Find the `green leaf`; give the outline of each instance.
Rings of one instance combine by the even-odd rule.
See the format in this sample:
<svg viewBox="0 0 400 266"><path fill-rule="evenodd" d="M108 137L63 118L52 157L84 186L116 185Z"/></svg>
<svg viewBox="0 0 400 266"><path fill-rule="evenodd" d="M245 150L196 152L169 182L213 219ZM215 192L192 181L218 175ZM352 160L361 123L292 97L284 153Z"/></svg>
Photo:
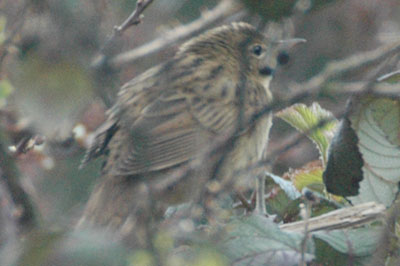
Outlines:
<svg viewBox="0 0 400 266"><path fill-rule="evenodd" d="M62 232L37 231L34 231L29 234L28 240L25 242L24 249L16 265L27 265L38 266L43 264L51 254L55 246L60 242L62 238L65 234Z"/></svg>
<svg viewBox="0 0 400 266"><path fill-rule="evenodd" d="M224 252L231 260L231 265L297 265L301 257L301 243L303 239L303 234L285 232L280 230L277 225L267 218L257 215L251 215L235 221L227 226L232 230L228 231L226 240L220 245ZM314 256L312 255L314 248L312 242L308 241L305 256L306 261L312 260Z"/></svg>
<svg viewBox="0 0 400 266"><path fill-rule="evenodd" d="M161 260L163 260L163 265L184 266L188 265L199 266L225 266L229 265L229 259L219 251L217 247L213 243L206 241L190 246L186 245L183 245L176 248L171 252L169 252L168 257L161 257ZM132 266L135 265L139 265L136 263L131 263ZM148 266L150 264L140 264Z"/></svg>
<svg viewBox="0 0 400 266"><path fill-rule="evenodd" d="M5 28L7 20L5 16L0 16L0 46L3 43L6 38L5 33Z"/></svg>
<svg viewBox="0 0 400 266"><path fill-rule="evenodd" d="M291 181L283 179L282 177L275 175L271 173L267 172L266 174L277 184L280 186L280 187L292 201L300 197L301 195L300 190L296 189L296 187Z"/></svg>
<svg viewBox="0 0 400 266"><path fill-rule="evenodd" d="M30 121L38 134L42 134L46 136L57 136L58 139L63 139L68 137L81 112L87 108L88 104L92 99L92 83L88 71L74 58L65 58L54 61L48 60L33 51L28 53L24 60L20 60L18 66L13 74L13 84L19 89L15 91L15 104L21 114L23 119Z"/></svg>
<svg viewBox="0 0 400 266"><path fill-rule="evenodd" d="M206 266L204 265L211 266L225 266L229 265L228 263L228 259L224 256L215 251L217 250L205 249L203 247L197 255L195 259L190 264L190 265L197 266Z"/></svg>
<svg viewBox="0 0 400 266"><path fill-rule="evenodd" d="M363 179L360 185L359 195L349 198L354 204L372 201L380 202L388 207L392 204L398 192L398 184L400 181L400 145L399 141L400 135L400 101L384 98L376 98L365 96L360 102L356 111L350 117L353 127L359 139L359 149L364 161L362 169L363 173Z"/></svg>
<svg viewBox="0 0 400 266"><path fill-rule="evenodd" d="M375 227L366 227L362 228L345 230L321 231L313 233L313 238L321 240L326 243L332 248L336 251L342 254L346 254L347 260L348 262L349 257L355 257L359 258L371 256L376 249L379 242L382 231L380 230L383 228ZM316 254L317 258L322 257L324 262L326 262L327 256L330 252L326 252L326 249L321 255L319 248L320 243L316 240Z"/></svg>
<svg viewBox="0 0 400 266"><path fill-rule="evenodd" d="M293 221L297 219L300 211L299 206L301 201L301 197L295 200L291 200L283 190L278 190L278 192L273 192L271 196L268 197L266 206L267 212L277 216L273 219L276 221Z"/></svg>
<svg viewBox="0 0 400 266"><path fill-rule="evenodd" d="M146 250L137 250L139 251L135 251L129 258L129 265L134 266L134 265L139 266L143 265L144 266L154 266L156 265L156 261L153 254L150 252Z"/></svg>
<svg viewBox="0 0 400 266"><path fill-rule="evenodd" d="M69 233L45 231L33 232L29 237L25 243L25 249L16 265L29 265L33 266L46 265L60 266L69 265L87 265L85 266L104 265L123 266L127 265L127 254L126 249L111 236L103 231L87 230L82 230Z"/></svg>
<svg viewBox="0 0 400 266"><path fill-rule="evenodd" d="M368 108L371 109L371 114L374 120L381 130L384 132L385 136L390 143L391 144L400 146L400 101L396 101L391 99L386 99L382 98L382 99L371 101ZM400 78L400 72L399 75ZM400 88L399 91L400 94Z"/></svg>
<svg viewBox="0 0 400 266"><path fill-rule="evenodd" d="M329 158L326 169L324 173L324 181L328 191L332 193L344 196L352 196L348 198L353 204L357 204L372 201L381 203L388 207L392 204L398 192L398 184L400 181L400 100L395 100L387 98L378 98L370 96L363 96L365 97L353 99L350 115L344 119L338 132L331 144Z"/></svg>
<svg viewBox="0 0 400 266"><path fill-rule="evenodd" d="M303 104L297 104L283 110L276 115L294 127L299 131L307 135L307 137L313 141L316 145L319 150L322 160L325 164L327 161L328 147L336 129L337 121L332 114L328 111L320 107L319 103L314 103L309 107Z"/></svg>
<svg viewBox="0 0 400 266"><path fill-rule="evenodd" d="M294 185L298 191L302 191L306 187L319 192L323 194L324 186L322 180L322 173L323 169L321 164L317 162L311 162L299 169L294 170L290 170L287 174L293 182Z"/></svg>
<svg viewBox="0 0 400 266"><path fill-rule="evenodd" d="M327 191L334 194L347 197L348 196L353 196L357 195L360 187L359 183L363 180L363 171L362 173L363 160L360 152L358 146L359 141L356 133L352 128L349 120L345 117L340 125L337 133L333 139L329 149L329 156L326 168L323 174L323 178Z"/></svg>
<svg viewBox="0 0 400 266"><path fill-rule="evenodd" d="M0 80L0 108L5 105L7 97L14 91L14 88L8 79L4 79Z"/></svg>

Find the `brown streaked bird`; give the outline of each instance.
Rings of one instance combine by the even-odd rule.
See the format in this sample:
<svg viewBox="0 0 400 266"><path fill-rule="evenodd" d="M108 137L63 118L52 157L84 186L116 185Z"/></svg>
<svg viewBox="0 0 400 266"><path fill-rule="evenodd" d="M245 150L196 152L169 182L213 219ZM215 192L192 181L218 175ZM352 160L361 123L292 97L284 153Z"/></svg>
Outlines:
<svg viewBox="0 0 400 266"><path fill-rule="evenodd" d="M125 232L132 231L142 218L142 223L148 222L155 213L142 216L149 207L145 200L150 196L155 198L156 205L164 206L193 199L210 177L210 172L204 164L184 178L178 173L190 168L215 139L225 137L236 136L235 141L225 146L223 150L215 151L209 159L220 164L216 176L217 180L231 180L236 170L243 169L258 162L266 148L271 122L271 114L266 114L253 122L252 117L268 105L272 100L269 84L278 62L279 45L258 32L254 27L245 23L232 23L231 25L215 28L183 44L177 53L170 61L150 69L127 83L120 90L115 105L109 110L107 121L97 130L95 139L88 151L83 163L103 154L107 155L101 178L90 198L80 223L107 227Z"/></svg>

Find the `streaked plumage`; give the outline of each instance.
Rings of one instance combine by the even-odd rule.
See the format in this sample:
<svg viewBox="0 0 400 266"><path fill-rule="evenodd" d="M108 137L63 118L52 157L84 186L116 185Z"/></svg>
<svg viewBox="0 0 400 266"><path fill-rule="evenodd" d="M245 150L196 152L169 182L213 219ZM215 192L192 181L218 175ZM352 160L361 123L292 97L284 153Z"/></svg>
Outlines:
<svg viewBox="0 0 400 266"><path fill-rule="evenodd" d="M211 156L213 160L222 160L222 164L216 178L223 180L233 178L233 172L255 163L260 159L266 147L271 121L271 115L267 114L253 123L250 118L271 102L272 98L269 87L272 71L276 66L277 44L268 39L246 23L234 23L228 26L219 27L185 43L170 61L150 69L127 83L121 88L115 105L109 110L107 121L97 130L95 141L88 151L84 163L107 152L107 159L102 171L103 176L88 203L83 219L93 224L108 225L117 216L119 222L113 222L114 226L122 225L130 214L135 203L135 188L139 182L166 179L170 173L188 165L218 137L237 135L237 140L225 151L217 151ZM177 202L190 199L208 178L200 173L188 183L181 181L173 183L174 188L168 187L164 193L160 192L156 201L167 203L166 195L185 193ZM178 189L181 182L183 188Z"/></svg>

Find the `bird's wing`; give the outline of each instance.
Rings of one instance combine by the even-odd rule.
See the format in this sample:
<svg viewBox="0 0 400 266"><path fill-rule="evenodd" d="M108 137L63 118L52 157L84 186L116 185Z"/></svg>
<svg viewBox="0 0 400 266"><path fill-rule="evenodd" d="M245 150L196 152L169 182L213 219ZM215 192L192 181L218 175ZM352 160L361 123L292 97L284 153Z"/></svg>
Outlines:
<svg viewBox="0 0 400 266"><path fill-rule="evenodd" d="M236 116L235 106L226 101L198 97L191 94L185 94L175 90L171 90L168 92L162 93L159 97L143 109L140 116L133 121L132 119L122 119L126 124L122 127L127 129L128 137L125 145L121 146L119 150L120 154L119 158L113 168L113 175L132 175L140 173L161 170L186 162L194 158L208 147L212 139L223 134L228 134L235 126Z"/></svg>
<svg viewBox="0 0 400 266"><path fill-rule="evenodd" d="M118 126L115 120L108 120L104 123L96 130L94 139L87 150L83 159L80 166L81 169L86 166L86 165L89 161L98 157L103 154L106 149L109 142L115 133L118 129Z"/></svg>
<svg viewBox="0 0 400 266"><path fill-rule="evenodd" d="M108 119L94 132L94 139L87 150L80 167L83 168L91 160L103 155L108 148L109 143L115 134L120 128L120 117L128 108L131 115L131 122L141 111L143 105L142 101L149 102L157 96L157 86L154 86L155 80L150 78L162 69L163 65L159 65L148 70L124 85L119 92L116 104L107 111Z"/></svg>
<svg viewBox="0 0 400 266"><path fill-rule="evenodd" d="M151 69L129 82L120 90L117 102L109 112L107 129L99 132L97 150L104 150L106 146L110 151L110 155L113 160L111 168L111 175L133 175L141 173L162 170L189 161L208 147L214 138L220 136L229 137L236 127L238 114L238 107L233 98L233 94L227 93L228 97L220 97L224 87L232 88L234 81L223 81L217 84L212 84L213 88L209 88L209 76L222 69L219 62L211 66L195 58L185 57Z"/></svg>

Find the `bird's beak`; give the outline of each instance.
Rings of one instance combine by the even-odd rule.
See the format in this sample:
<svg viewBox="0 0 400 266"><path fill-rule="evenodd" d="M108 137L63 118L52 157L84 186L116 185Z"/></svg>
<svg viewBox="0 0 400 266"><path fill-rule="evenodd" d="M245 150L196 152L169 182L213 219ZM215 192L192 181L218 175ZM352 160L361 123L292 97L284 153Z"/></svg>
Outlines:
<svg viewBox="0 0 400 266"><path fill-rule="evenodd" d="M277 41L278 44L282 44L286 46L287 48L291 48L296 45L300 43L305 43L306 41L305 39L301 38L294 38L290 39L282 40Z"/></svg>

